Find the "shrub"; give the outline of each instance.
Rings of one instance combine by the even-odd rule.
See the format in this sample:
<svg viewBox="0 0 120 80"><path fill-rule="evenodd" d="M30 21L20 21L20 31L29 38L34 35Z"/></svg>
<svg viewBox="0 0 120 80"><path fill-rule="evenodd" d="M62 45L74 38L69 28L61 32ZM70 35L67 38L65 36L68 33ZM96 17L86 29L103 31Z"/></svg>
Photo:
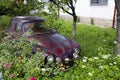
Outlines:
<svg viewBox="0 0 120 80"><path fill-rule="evenodd" d="M2 15L4 16L0 16L0 26L2 30L3 28L3 30L7 28L9 24L11 17L10 16Z"/></svg>
<svg viewBox="0 0 120 80"><path fill-rule="evenodd" d="M32 80L33 78L38 80L43 77L50 76L52 73L57 72L59 71L60 73L59 68L58 70L59 66L59 64L57 67L57 64L51 63L44 64L44 57L40 56L40 54L44 52L40 51L39 51L35 54L34 55L30 54L32 51L32 46L36 45L36 42L38 41L33 41L33 40L29 42L24 37L17 39L13 39L9 36L7 36L3 38L1 43L0 46L0 62L1 64L0 71L2 71L3 79L8 80ZM49 67L49 64L53 64L51 66L53 67ZM44 66L44 68L40 68L42 67Z"/></svg>

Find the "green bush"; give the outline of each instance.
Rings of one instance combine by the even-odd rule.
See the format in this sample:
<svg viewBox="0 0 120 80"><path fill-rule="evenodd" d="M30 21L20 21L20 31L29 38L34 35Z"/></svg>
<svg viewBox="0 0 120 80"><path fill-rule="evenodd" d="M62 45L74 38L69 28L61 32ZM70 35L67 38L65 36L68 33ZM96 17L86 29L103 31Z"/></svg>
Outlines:
<svg viewBox="0 0 120 80"><path fill-rule="evenodd" d="M0 15L5 15L14 16L27 15L31 15L29 14L30 10L35 9L37 5L36 4L34 0L27 1L27 4L23 4L25 3L19 1L18 3L18 0L1 0L0 3ZM20 0L22 1L24 0Z"/></svg>
<svg viewBox="0 0 120 80"><path fill-rule="evenodd" d="M11 17L10 16L2 15L4 16L0 16L0 26L2 30L3 28L3 30L7 28L10 22Z"/></svg>
<svg viewBox="0 0 120 80"><path fill-rule="evenodd" d="M55 73L59 71L60 73L59 64L57 67L57 64L51 63L50 63L44 64L44 57L39 55L43 53L42 51L39 51L35 54L34 55L30 54L32 51L32 46L36 45L36 42L38 41L33 40L35 41L31 40L29 43L26 39L27 38L21 37L22 38L13 39L9 36L7 36L3 38L1 43L0 46L0 66L1 64L0 68L0 72L2 72L3 79L8 80L30 80L28 79L33 80L29 78L35 78L39 80L40 79L44 77L50 76L53 73ZM50 64L51 64L52 67L49 67ZM44 66L44 68L40 68L42 67Z"/></svg>

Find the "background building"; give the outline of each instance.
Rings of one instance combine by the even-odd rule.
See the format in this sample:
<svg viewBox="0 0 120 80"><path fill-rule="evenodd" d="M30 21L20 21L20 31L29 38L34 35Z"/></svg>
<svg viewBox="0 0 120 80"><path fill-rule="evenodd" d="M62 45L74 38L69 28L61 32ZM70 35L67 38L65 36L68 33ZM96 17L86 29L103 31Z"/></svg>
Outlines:
<svg viewBox="0 0 120 80"><path fill-rule="evenodd" d="M76 6L76 10L77 16L81 17L80 18L80 22L83 23L85 23L92 24L105 27L112 27L113 21L114 11L115 3L114 5L114 0L77 0Z"/></svg>

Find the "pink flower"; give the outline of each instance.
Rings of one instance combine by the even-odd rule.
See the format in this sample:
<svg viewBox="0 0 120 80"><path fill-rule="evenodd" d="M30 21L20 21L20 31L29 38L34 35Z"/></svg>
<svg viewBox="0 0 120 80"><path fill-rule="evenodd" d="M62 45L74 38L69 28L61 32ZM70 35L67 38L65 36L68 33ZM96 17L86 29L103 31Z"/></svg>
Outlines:
<svg viewBox="0 0 120 80"><path fill-rule="evenodd" d="M12 68L11 67L11 64L7 64L6 67L8 69Z"/></svg>
<svg viewBox="0 0 120 80"><path fill-rule="evenodd" d="M37 80L35 77L31 77L29 80Z"/></svg>
<svg viewBox="0 0 120 80"><path fill-rule="evenodd" d="M12 73L9 75L11 79L12 78L14 77L14 73Z"/></svg>
<svg viewBox="0 0 120 80"><path fill-rule="evenodd" d="M12 64L14 63L12 62L8 63L10 64L6 64L6 68L9 69L10 69Z"/></svg>

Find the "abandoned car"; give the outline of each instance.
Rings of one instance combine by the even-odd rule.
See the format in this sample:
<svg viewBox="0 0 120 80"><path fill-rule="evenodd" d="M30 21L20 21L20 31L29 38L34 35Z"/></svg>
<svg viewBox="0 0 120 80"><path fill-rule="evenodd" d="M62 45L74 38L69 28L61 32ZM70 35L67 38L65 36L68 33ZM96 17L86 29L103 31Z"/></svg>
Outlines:
<svg viewBox="0 0 120 80"><path fill-rule="evenodd" d="M44 51L44 55L43 53L45 59L44 60L45 63L50 62L60 62L64 64L67 62L71 62L71 64L74 60L75 59L80 57L80 45L76 43L73 39L68 38L62 35L61 35L55 31L53 30L48 29L44 27L42 26L44 25L40 25L45 21L45 19L40 17L34 16L19 16L12 18L10 22L10 25L9 25L7 30L11 35L13 38L17 32L20 36L21 36L25 34L30 30L32 30L32 34L25 36L30 39L36 40L38 41L37 45L32 47L32 51L33 50L31 54L35 54L37 52L38 48L42 51Z"/></svg>

